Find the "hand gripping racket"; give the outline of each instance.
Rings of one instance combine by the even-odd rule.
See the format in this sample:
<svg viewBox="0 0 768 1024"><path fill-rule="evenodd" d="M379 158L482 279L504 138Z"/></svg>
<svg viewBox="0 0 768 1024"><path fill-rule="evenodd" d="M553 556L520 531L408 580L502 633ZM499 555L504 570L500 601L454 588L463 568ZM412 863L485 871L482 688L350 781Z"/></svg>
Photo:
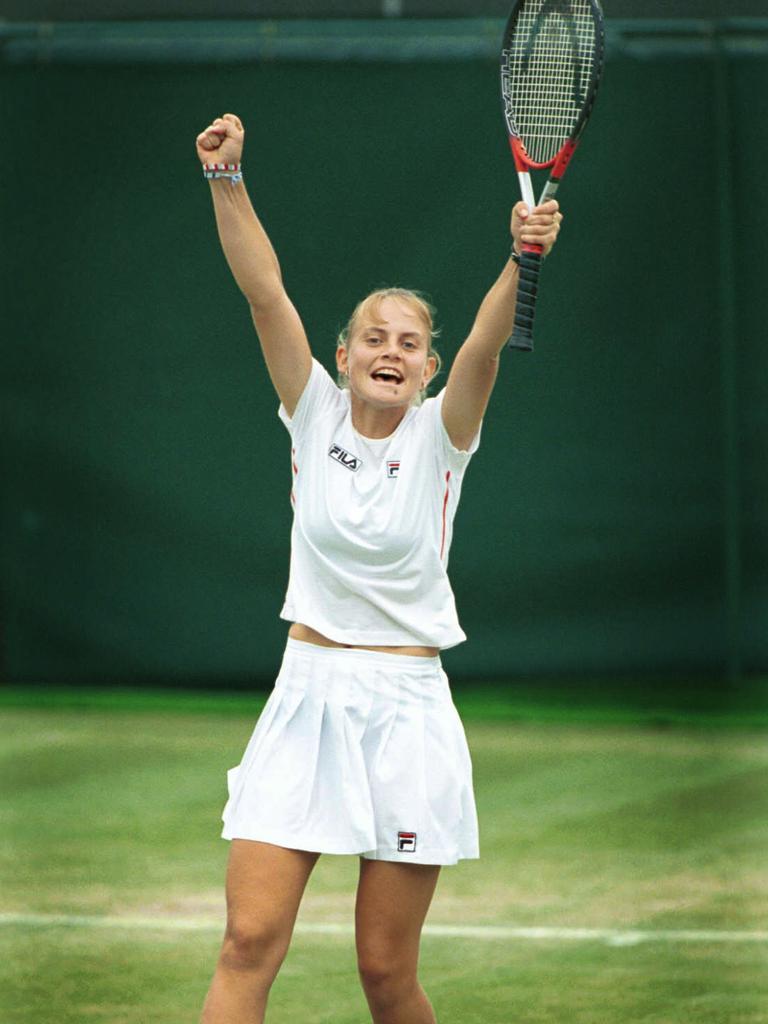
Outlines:
<svg viewBox="0 0 768 1024"><path fill-rule="evenodd" d="M535 205L530 169L551 168L549 179L542 192L539 205L554 196L575 151L592 109L603 67L604 47L604 23L599 0L517 0L506 25L501 58L501 90L504 116L521 189L522 198L531 210ZM522 244L515 324L509 347L530 351L533 347L533 326L542 253L541 245Z"/></svg>

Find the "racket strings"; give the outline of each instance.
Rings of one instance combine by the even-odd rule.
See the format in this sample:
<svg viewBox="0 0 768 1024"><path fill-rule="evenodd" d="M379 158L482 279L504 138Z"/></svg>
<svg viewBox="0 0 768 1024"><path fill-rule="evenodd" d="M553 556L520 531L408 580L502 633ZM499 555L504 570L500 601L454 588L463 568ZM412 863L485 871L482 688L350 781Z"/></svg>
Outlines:
<svg viewBox="0 0 768 1024"><path fill-rule="evenodd" d="M524 4L502 56L502 92L509 129L521 138L530 159L536 163L548 163L554 158L564 143L574 132L586 103L595 71L597 28L590 0L534 0Z"/></svg>

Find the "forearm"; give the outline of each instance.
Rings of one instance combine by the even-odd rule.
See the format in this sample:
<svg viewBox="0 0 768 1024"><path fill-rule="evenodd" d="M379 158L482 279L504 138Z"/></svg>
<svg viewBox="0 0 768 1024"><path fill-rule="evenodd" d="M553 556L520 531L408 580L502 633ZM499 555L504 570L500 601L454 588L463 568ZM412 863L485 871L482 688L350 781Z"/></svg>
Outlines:
<svg viewBox="0 0 768 1024"><path fill-rule="evenodd" d="M496 280L484 298L479 308L468 340L475 354L492 360L496 359L512 333L514 325L519 275L519 267L513 260L509 259Z"/></svg>
<svg viewBox="0 0 768 1024"><path fill-rule="evenodd" d="M252 308L260 310L284 292L278 259L270 241L252 206L243 182L232 185L228 178L210 179L210 184L218 232L223 251L236 282Z"/></svg>
<svg viewBox="0 0 768 1024"><path fill-rule="evenodd" d="M510 258L481 304L467 343L478 358L497 360L500 352L513 332L518 293L519 275L519 266ZM550 200L530 212L523 202L518 202L512 210L511 233L515 250L520 253L522 245L537 245L544 256L550 252L556 240L562 219L556 200Z"/></svg>

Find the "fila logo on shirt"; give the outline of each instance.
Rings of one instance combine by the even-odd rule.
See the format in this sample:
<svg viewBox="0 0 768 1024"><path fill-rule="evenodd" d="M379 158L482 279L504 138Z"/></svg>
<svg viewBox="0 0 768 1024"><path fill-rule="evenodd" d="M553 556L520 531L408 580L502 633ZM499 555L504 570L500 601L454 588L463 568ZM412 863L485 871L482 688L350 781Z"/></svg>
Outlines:
<svg viewBox="0 0 768 1024"><path fill-rule="evenodd" d="M415 832L411 832L399 831L397 835L398 837L398 844L397 848L399 852L411 853L416 852L416 842L417 836Z"/></svg>
<svg viewBox="0 0 768 1024"><path fill-rule="evenodd" d="M328 454L333 459L352 472L356 472L362 465L362 460L334 443L330 446Z"/></svg>
<svg viewBox="0 0 768 1024"><path fill-rule="evenodd" d="M400 461L388 461L386 465L387 467L387 475L389 479L395 478L398 476L400 465Z"/></svg>

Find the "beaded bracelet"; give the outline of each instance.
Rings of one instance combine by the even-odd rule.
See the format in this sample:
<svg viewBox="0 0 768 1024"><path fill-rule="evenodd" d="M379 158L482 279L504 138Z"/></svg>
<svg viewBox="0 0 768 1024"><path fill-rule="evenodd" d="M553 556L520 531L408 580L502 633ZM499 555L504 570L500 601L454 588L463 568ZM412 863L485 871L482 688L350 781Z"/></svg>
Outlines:
<svg viewBox="0 0 768 1024"><path fill-rule="evenodd" d="M203 164L203 174L204 178L209 180L223 178L229 178L232 186L243 180L243 175L240 163L235 164L217 163L215 164Z"/></svg>

